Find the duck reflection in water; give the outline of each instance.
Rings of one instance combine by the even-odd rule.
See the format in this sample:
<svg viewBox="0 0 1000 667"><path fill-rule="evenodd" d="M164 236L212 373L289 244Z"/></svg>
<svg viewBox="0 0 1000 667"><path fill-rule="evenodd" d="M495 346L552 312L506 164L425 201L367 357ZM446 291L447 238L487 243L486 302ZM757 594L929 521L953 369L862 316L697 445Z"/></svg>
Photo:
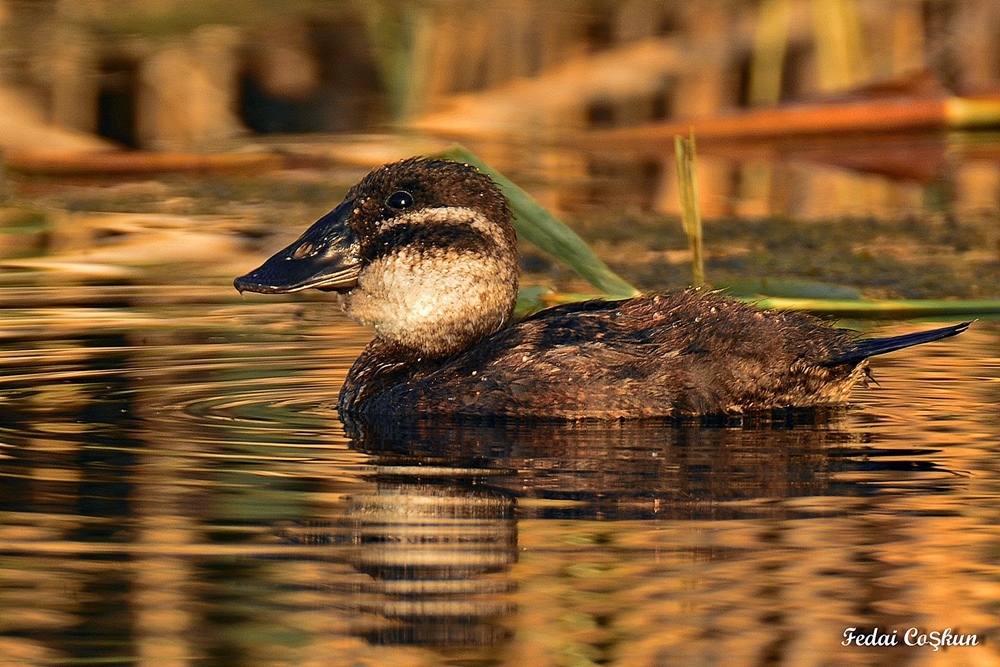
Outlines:
<svg viewBox="0 0 1000 667"><path fill-rule="evenodd" d="M501 620L516 609L509 597L516 585L506 574L517 559L517 535L513 496L503 490L477 485L458 470L443 468L418 477L381 467L373 493L353 496L345 517L355 537L350 561L354 568L372 578L358 593L358 609L361 613L354 631L378 644L489 645L504 640L509 634Z"/></svg>
<svg viewBox="0 0 1000 667"><path fill-rule="evenodd" d="M428 422L351 422L348 427L354 448L372 455L374 490L353 496L339 524L350 534L350 566L368 577L354 589L355 633L374 643L473 646L506 642L513 634L517 576L510 574L518 561L518 521L529 519L568 519L584 521L782 519L796 517L795 507L778 501L798 497L874 495L892 490L893 480L908 489L947 490L957 477L928 460L929 450L880 449L867 443L866 434L843 429L841 410L786 414L787 420L735 427L614 424L459 425ZM303 528L315 539L315 526Z"/></svg>

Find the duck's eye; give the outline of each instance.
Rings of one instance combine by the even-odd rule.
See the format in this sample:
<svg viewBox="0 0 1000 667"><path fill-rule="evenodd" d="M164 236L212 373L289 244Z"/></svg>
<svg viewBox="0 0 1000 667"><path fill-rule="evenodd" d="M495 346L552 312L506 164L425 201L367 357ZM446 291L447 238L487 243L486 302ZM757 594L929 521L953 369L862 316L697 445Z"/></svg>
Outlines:
<svg viewBox="0 0 1000 667"><path fill-rule="evenodd" d="M414 199L412 195L405 191L397 191L388 197L385 203L387 206L396 210L403 210L411 207L414 203Z"/></svg>
<svg viewBox="0 0 1000 667"><path fill-rule="evenodd" d="M313 254L314 250L314 245L310 242L304 242L293 251L292 256L295 259L303 259Z"/></svg>

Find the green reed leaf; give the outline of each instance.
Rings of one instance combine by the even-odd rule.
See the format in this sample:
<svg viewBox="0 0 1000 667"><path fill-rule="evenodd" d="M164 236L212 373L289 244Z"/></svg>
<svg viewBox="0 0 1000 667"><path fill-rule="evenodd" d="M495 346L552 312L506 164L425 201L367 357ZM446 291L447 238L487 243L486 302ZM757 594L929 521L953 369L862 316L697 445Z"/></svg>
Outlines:
<svg viewBox="0 0 1000 667"><path fill-rule="evenodd" d="M472 165L493 179L507 198L514 213L514 225L519 235L566 265L594 286L610 296L625 297L637 295L640 291L615 273L601 260L594 253L580 237L526 192L462 146L455 145L437 156Z"/></svg>
<svg viewBox="0 0 1000 667"><path fill-rule="evenodd" d="M821 315L831 315L839 317L868 318L902 318L948 316L991 316L1000 315L1000 300L849 300L790 298L765 298L744 300L753 301L760 309L788 310L798 311Z"/></svg>

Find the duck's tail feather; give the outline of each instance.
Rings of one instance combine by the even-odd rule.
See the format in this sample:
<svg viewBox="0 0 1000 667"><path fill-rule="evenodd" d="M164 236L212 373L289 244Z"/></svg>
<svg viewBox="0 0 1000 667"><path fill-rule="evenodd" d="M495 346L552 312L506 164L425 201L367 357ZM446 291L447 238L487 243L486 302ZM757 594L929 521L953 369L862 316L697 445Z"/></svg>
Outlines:
<svg viewBox="0 0 1000 667"><path fill-rule="evenodd" d="M853 348L833 358L823 365L830 366L849 364L856 364L870 357L954 336L966 331L972 323L972 320L941 328L890 337L865 339L859 340Z"/></svg>

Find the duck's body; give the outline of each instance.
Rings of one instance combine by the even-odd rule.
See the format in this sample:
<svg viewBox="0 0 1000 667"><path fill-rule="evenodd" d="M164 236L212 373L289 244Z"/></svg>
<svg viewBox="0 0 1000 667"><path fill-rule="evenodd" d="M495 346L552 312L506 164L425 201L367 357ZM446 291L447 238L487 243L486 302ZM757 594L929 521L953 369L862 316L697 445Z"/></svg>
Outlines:
<svg viewBox="0 0 1000 667"><path fill-rule="evenodd" d="M769 312L702 290L643 296L621 301L590 301L548 309L517 323L510 324L517 293L517 259L510 211L494 183L471 167L450 162L413 159L381 167L352 188L343 204L315 224L296 242L235 283L239 290L279 293L311 288L339 291L346 314L375 328L375 338L351 368L339 398L341 413L366 418L407 414L517 418L606 419L721 415L842 403L866 370L866 357L961 333L968 323L894 338L866 339L799 314Z"/></svg>

